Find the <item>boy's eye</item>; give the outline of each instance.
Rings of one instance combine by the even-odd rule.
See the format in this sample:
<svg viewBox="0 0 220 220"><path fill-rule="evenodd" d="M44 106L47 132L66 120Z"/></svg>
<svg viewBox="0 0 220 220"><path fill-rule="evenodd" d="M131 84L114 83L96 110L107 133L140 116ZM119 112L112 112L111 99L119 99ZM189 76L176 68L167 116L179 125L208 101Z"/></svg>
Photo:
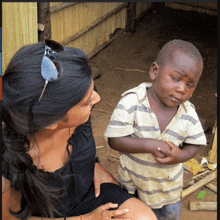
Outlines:
<svg viewBox="0 0 220 220"><path fill-rule="evenodd" d="M172 76L172 79L177 82L179 82L181 79L177 77Z"/></svg>
<svg viewBox="0 0 220 220"><path fill-rule="evenodd" d="M194 85L192 83L188 83L187 85L189 88L193 88Z"/></svg>

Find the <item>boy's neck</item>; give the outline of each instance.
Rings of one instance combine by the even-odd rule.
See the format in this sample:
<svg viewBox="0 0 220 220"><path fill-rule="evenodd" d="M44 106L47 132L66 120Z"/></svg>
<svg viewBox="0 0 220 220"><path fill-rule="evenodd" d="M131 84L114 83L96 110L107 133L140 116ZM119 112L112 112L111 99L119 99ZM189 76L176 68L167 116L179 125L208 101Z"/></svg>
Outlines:
<svg viewBox="0 0 220 220"><path fill-rule="evenodd" d="M165 105L161 102L153 91L152 87L148 89L147 94L151 109L152 109L155 114L157 118L158 123L160 128L161 134L167 126L175 115L177 111L178 107L172 108L169 107Z"/></svg>
<svg viewBox="0 0 220 220"><path fill-rule="evenodd" d="M147 96L152 110L156 112L159 110L160 111L166 111L164 112L169 111L167 112L172 111L172 112L174 111L176 112L178 108L178 106L173 108L170 107L165 105L164 103L160 101L160 100L154 92L152 87L151 87L147 89Z"/></svg>

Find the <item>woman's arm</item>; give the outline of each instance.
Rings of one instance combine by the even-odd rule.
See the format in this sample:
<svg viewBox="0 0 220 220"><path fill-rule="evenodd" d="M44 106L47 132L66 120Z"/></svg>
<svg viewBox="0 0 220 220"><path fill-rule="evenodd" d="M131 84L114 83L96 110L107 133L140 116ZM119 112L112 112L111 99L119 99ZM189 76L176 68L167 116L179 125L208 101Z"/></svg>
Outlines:
<svg viewBox="0 0 220 220"><path fill-rule="evenodd" d="M71 217L67 217L66 220L103 220L103 219L107 220L111 220L113 216L115 220L119 219L116 217L127 213L130 211L127 209L121 209L110 211L107 209L116 208L118 207L118 204L108 203L106 204L101 206L96 209L90 213L83 215ZM28 219L31 220L51 220L51 218L33 217L32 217ZM63 220L63 218L53 218L53 220ZM127 219L125 220L129 220L131 219Z"/></svg>
<svg viewBox="0 0 220 220"><path fill-rule="evenodd" d="M21 196L20 192L15 191L11 186L10 182L3 177L2 178L2 220L17 220L9 211L10 207L13 211L17 211L20 210L20 206ZM108 220L112 219L113 216L115 220L116 218L117 220L117 216L127 213L128 213L129 209L122 209L109 211L108 209L114 208L118 208L118 204L108 203L106 204L101 206L96 209L90 213L84 215L71 217L67 217L66 219L69 220L101 220L105 219ZM32 220L51 220L51 218L45 218L32 216L28 219ZM55 220L63 220L63 218L55 218Z"/></svg>
<svg viewBox="0 0 220 220"><path fill-rule="evenodd" d="M21 197L20 193L12 189L11 187L10 180L9 182L6 178L2 177L2 220L17 220L17 218L16 218L10 214L9 209L10 207L13 211L17 211L20 210L20 203Z"/></svg>
<svg viewBox="0 0 220 220"><path fill-rule="evenodd" d="M112 174L105 169L100 163L96 162L95 165L94 179L95 191L95 196L98 197L100 193L100 186L102 183L109 182L119 185L120 185L118 181L114 178Z"/></svg>
<svg viewBox="0 0 220 220"><path fill-rule="evenodd" d="M118 204L108 203L106 204L101 206L96 209L90 213L83 215L71 217L67 217L66 220L103 220L103 219L107 220L111 220L113 216L115 220L119 219L116 217L127 213L130 211L127 209L122 209L110 211L107 209L116 208L118 207ZM46 218L32 217L28 219L31 220L51 220L51 218ZM53 218L53 220L63 220L63 218ZM129 220L131 219L127 219L125 220Z"/></svg>

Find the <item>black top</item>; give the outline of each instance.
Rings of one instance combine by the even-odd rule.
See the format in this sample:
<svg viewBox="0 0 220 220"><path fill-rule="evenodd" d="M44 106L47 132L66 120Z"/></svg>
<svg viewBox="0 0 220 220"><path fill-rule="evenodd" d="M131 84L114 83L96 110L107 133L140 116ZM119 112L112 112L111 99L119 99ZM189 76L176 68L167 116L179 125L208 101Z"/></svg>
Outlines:
<svg viewBox="0 0 220 220"><path fill-rule="evenodd" d="M56 207L57 211L61 214L54 213L54 218L64 217L76 216L88 213L100 206L109 202L116 203L120 206L124 201L133 197L133 196L128 194L124 189L119 186L115 184L109 183L103 183L100 187L101 192L99 197L95 198L95 192L93 178L94 180L94 169L95 163L96 147L91 125L90 119L88 122L78 127L76 131L68 141L67 147L67 151L69 155L70 159L69 163L63 167L50 174L54 175L58 180L56 183L52 182L52 187L60 189L57 195L63 195L59 197L59 203ZM21 209L25 206L26 202L22 195L21 205ZM41 216L40 210L32 214L32 216ZM72 155L70 154L68 146L72 145L73 151Z"/></svg>
<svg viewBox="0 0 220 220"><path fill-rule="evenodd" d="M90 119L88 122L78 127L75 132L69 140L67 144L72 145L73 149L73 153L71 156L67 145L67 149L70 157L70 160L68 164L52 173L53 174L60 179L59 184L55 185L55 187L62 188L64 187L65 191L66 192L64 196L60 197L60 204L55 208L62 214L60 215L54 213L54 218L62 217L66 216L66 217L74 215L74 209L83 199L89 191L93 184L94 174L94 170L96 150L95 141L93 135ZM33 216L40 216L40 213L34 213Z"/></svg>

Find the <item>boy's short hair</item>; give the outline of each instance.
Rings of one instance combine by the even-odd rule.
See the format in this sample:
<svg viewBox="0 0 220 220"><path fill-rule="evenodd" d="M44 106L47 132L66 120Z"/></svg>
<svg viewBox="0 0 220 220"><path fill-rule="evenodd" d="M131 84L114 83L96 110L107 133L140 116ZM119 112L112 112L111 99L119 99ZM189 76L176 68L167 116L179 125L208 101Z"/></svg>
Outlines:
<svg viewBox="0 0 220 220"><path fill-rule="evenodd" d="M192 58L193 60L198 61L198 62L203 64L203 60L201 55L197 48L191 43L186 41L180 40L172 40L165 44L159 52L155 60L158 64L162 66L173 61L173 56L176 51L182 52Z"/></svg>

